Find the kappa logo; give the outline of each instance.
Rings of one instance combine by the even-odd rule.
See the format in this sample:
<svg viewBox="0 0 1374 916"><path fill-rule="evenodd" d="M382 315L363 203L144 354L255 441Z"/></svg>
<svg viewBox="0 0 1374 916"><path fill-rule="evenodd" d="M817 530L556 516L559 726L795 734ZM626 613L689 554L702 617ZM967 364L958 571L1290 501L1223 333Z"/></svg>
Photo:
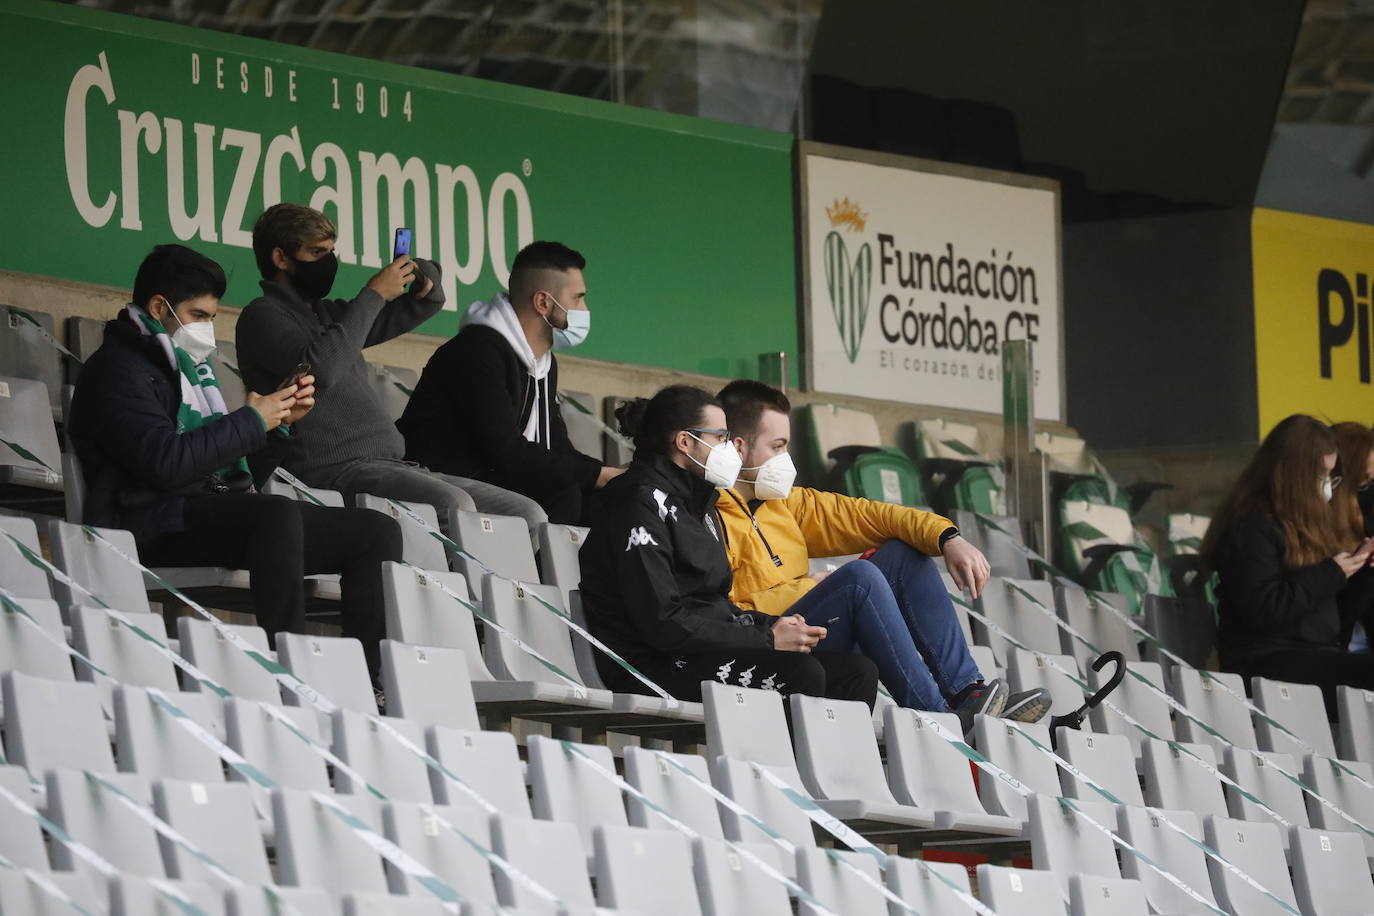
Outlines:
<svg viewBox="0 0 1374 916"><path fill-rule="evenodd" d="M862 233L869 216L857 204L846 198L825 209L832 228L825 239L823 252L826 280L832 311L845 353L851 363L856 361L868 315L873 275L873 255L870 243L864 242L851 262L840 228Z"/></svg>
<svg viewBox="0 0 1374 916"><path fill-rule="evenodd" d="M630 529L626 550L627 552L634 547L650 545L657 546L656 540L649 534L643 526Z"/></svg>

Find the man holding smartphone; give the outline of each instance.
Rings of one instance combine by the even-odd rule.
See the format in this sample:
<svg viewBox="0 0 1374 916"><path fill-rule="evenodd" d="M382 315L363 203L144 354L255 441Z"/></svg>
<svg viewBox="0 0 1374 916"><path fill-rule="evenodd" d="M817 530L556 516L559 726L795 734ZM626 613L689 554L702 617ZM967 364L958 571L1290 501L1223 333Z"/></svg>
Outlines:
<svg viewBox="0 0 1374 916"><path fill-rule="evenodd" d="M308 363L318 391L318 406L292 430L290 449L282 465L311 486L339 490L350 502L361 493L433 505L445 521L454 509L475 510L473 499L457 480L402 460L406 443L371 389L369 369L361 351L413 330L440 310L444 301L439 265L400 254L371 278L352 299L329 299L339 262L334 250L337 231L325 214L300 204L280 203L266 210L256 221L252 240L264 294L242 310L235 333L243 379L250 389L267 390Z"/></svg>

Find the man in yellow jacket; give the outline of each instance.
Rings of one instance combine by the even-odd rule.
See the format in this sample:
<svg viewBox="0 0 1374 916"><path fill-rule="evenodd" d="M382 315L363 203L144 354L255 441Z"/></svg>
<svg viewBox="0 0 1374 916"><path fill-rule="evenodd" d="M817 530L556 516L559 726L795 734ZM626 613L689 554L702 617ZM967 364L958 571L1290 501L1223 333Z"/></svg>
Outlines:
<svg viewBox="0 0 1374 916"><path fill-rule="evenodd" d="M852 647L877 663L881 680L898 704L930 711L958 713L967 732L977 712L1033 723L1045 715L1052 699L1042 688L1011 695L1001 679L986 683L969 653L963 633L933 558L942 555L957 586L977 598L991 573L986 559L947 518L921 510L794 486L795 471L787 451L790 438L790 403L782 392L758 381L735 380L719 392L731 434L745 465L734 488L721 490L717 502L734 579L729 599L736 607L775 615L801 614L809 624L828 628L827 646ZM811 556L865 555L829 573L810 574Z"/></svg>

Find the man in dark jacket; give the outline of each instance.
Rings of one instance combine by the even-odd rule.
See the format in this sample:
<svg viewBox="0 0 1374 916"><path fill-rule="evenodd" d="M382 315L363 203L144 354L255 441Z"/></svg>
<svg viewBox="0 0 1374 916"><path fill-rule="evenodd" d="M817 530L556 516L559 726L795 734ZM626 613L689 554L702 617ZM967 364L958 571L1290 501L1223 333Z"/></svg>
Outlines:
<svg viewBox="0 0 1374 916"><path fill-rule="evenodd" d="M501 293L488 302L473 303L465 314L458 334L432 356L398 425L405 437L407 458L444 473L485 482L526 497L506 510L524 516L532 526L546 520L572 524L583 523L583 496L621 472L573 448L558 408L558 367L552 350L578 345L591 328L584 276L585 258L557 242L533 242L518 253L511 270L509 297Z"/></svg>
<svg viewBox="0 0 1374 916"><path fill-rule="evenodd" d="M338 265L335 226L324 214L299 204L283 203L271 207L258 218L253 231L254 252L262 278L263 295L246 306L236 325L236 343L245 385L254 390L272 390L306 363L317 380L322 402L295 430L282 465L309 485L341 491L350 503L360 493L433 505L446 526L454 509L472 510L477 507L461 482L403 461L404 441L369 384L369 369L361 351L410 331L438 312L444 301L438 265L400 256L376 274L352 300L328 299Z"/></svg>
<svg viewBox="0 0 1374 916"><path fill-rule="evenodd" d="M213 320L226 285L223 271L214 261L178 244L157 247L139 267L131 304L106 326L103 344L85 364L70 407L69 430L87 485L83 522L132 531L143 563L161 566L223 566L248 569L258 622L271 635L281 631L304 632L304 576L321 573L342 573L344 632L361 640L374 674L379 668L378 643L383 636L381 562L401 558L401 534L394 520L371 510L327 508L257 493L289 448L292 430L314 407L314 381L308 375L270 394L246 393L246 405L228 414L208 359L214 345Z"/></svg>

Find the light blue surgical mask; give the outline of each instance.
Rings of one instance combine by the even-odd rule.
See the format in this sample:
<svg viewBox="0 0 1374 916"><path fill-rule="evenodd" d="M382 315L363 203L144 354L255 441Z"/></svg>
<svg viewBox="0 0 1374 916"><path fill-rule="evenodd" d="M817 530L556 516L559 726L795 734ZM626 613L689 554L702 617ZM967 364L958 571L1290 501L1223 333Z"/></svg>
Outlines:
<svg viewBox="0 0 1374 916"><path fill-rule="evenodd" d="M553 300L556 306L565 312L567 319L567 328L559 328L555 326L545 316L545 320L553 330L553 345L555 350L561 350L576 347L585 341L590 332L591 320L591 313L588 309L569 310L562 306L550 292L549 297Z"/></svg>

